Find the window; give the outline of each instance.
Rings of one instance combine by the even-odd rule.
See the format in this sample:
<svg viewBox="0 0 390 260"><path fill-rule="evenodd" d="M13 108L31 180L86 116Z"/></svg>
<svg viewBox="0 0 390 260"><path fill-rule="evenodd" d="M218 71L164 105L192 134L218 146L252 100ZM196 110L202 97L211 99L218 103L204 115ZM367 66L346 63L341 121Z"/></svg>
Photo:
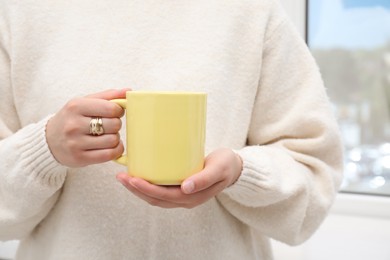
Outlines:
<svg viewBox="0 0 390 260"><path fill-rule="evenodd" d="M345 177L342 187L342 192L363 193L390 196L390 0L307 0L307 42L320 68L329 95L334 105L345 146Z"/></svg>

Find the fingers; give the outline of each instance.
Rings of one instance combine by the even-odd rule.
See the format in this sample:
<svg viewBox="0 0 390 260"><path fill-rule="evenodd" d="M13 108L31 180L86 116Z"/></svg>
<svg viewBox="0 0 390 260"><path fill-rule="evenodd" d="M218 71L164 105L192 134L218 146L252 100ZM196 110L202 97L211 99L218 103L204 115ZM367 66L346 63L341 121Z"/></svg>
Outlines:
<svg viewBox="0 0 390 260"><path fill-rule="evenodd" d="M242 161L240 157L230 149L222 148L211 153L205 160L205 168L200 172L190 177L183 182L181 186L170 187L154 185L142 179L120 174L116 177L127 189L140 198L152 205L166 208L175 207L192 208L201 204L213 198L224 189L236 181L240 175L242 170Z"/></svg>
<svg viewBox="0 0 390 260"><path fill-rule="evenodd" d="M65 109L71 113L81 115L87 117L94 117L115 118L119 118L123 116L124 110L120 106L115 103L103 99L87 98L77 98L70 101L65 105Z"/></svg>
<svg viewBox="0 0 390 260"><path fill-rule="evenodd" d="M114 89L92 94L82 98L76 98L71 100L66 104L65 108L70 111L79 114L83 115L87 117L96 117L96 116L109 118L122 117L125 111L118 105L112 102L107 101L114 99L126 98L126 92L131 90L128 87L127 89L115 90Z"/></svg>
<svg viewBox="0 0 390 260"><path fill-rule="evenodd" d="M121 128L122 123L120 119L124 114L124 110L118 105L107 100L118 98L124 98L126 93L129 89L121 90L110 90L90 95L86 97L72 99L49 120L46 129L46 139L50 150L57 161L65 166L74 167L84 166L89 164L105 162L116 158L123 153L123 145L120 141L118 132ZM97 117L101 117L103 124L104 134L99 136L94 136L90 135L90 125L91 119Z"/></svg>
<svg viewBox="0 0 390 260"><path fill-rule="evenodd" d="M151 205L166 208L175 208L179 207L186 208L192 208L197 206L203 203L212 198L221 191L225 187L218 183L213 185L208 189L201 192L189 195L182 192L180 186L162 186L154 185L142 179L128 176L127 174L118 174L117 179L130 191L139 198L144 200Z"/></svg>
<svg viewBox="0 0 390 260"><path fill-rule="evenodd" d="M83 152L80 156L79 159L83 162L82 166L110 161L115 159L122 155L124 151L124 147L121 141L117 146L113 148L101 149L97 149Z"/></svg>
<svg viewBox="0 0 390 260"><path fill-rule="evenodd" d="M118 146L121 140L119 134L104 134L100 136L92 136L88 135L84 137L81 141L80 149L87 151L93 150L106 149L110 149L114 148Z"/></svg>
<svg viewBox="0 0 390 260"><path fill-rule="evenodd" d="M100 99L109 100L121 98L125 98L126 96L126 92L132 90L129 88L124 88L124 89L117 90L119 89L111 89L96 93L89 95L85 96L88 98Z"/></svg>
<svg viewBox="0 0 390 260"><path fill-rule="evenodd" d="M153 206L158 206L164 208L175 208L179 206L179 204L166 201L151 197L137 190L137 188L132 185L129 180L132 177L129 177L127 173L122 173L117 175L117 180L136 196L141 199L145 201L149 204ZM180 208L185 206L180 204Z"/></svg>

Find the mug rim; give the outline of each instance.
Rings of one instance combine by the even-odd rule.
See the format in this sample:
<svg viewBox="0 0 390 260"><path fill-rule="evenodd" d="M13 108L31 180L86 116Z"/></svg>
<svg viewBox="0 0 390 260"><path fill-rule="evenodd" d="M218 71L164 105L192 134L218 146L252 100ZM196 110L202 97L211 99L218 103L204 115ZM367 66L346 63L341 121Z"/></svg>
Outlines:
<svg viewBox="0 0 390 260"><path fill-rule="evenodd" d="M159 91L147 90L131 90L133 91L128 91L127 90L126 95L141 95L145 94L152 95L207 95L207 93L198 91L199 92L193 91L163 91L157 90Z"/></svg>

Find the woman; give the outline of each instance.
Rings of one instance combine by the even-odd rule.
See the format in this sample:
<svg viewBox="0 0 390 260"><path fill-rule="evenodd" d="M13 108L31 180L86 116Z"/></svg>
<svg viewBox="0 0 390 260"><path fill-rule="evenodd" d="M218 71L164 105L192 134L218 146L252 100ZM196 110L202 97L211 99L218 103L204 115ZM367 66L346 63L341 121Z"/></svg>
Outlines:
<svg viewBox="0 0 390 260"><path fill-rule="evenodd" d="M299 244L309 238L323 221L339 187L342 176L342 150L337 126L317 68L305 44L296 32L276 0L189 1L181 2L135 1L22 1L0 0L0 240L21 239L16 259L273 259L269 243L270 237L290 244ZM123 98L127 86L135 90L203 91L208 93L208 108L206 138L206 161L204 170L184 181L180 187L156 186L127 174L125 168L111 161L124 152L119 132L123 110L108 99ZM90 120L101 116L104 134L92 135L89 128Z"/></svg>

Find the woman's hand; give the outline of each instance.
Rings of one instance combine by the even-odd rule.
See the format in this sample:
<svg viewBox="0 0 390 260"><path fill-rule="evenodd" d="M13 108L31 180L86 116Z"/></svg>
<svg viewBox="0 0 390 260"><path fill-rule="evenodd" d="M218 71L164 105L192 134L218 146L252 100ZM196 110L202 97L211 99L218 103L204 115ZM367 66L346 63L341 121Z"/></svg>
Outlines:
<svg viewBox="0 0 390 260"><path fill-rule="evenodd" d="M79 167L108 161L116 158L122 154L124 149L118 133L121 127L121 122L120 117L124 115L124 110L118 105L107 100L118 98L124 98L126 93L129 89L121 90L109 90L84 97L72 99L57 113L50 119L46 127L46 137L48 145L53 155L59 163L69 167ZM89 133L90 129L90 122L92 117L101 117L103 122L104 134L98 136L94 136Z"/></svg>
<svg viewBox="0 0 390 260"><path fill-rule="evenodd" d="M142 179L138 178L132 177L125 173L121 173L117 175L117 179L130 191L137 196L152 205L164 208L177 208L175 207L191 208L195 207L207 201L215 196L227 187L234 183L240 175L242 170L242 161L240 157L230 149L221 148L215 151L205 158L205 168L198 173L188 178L179 186L162 186L154 185Z"/></svg>

